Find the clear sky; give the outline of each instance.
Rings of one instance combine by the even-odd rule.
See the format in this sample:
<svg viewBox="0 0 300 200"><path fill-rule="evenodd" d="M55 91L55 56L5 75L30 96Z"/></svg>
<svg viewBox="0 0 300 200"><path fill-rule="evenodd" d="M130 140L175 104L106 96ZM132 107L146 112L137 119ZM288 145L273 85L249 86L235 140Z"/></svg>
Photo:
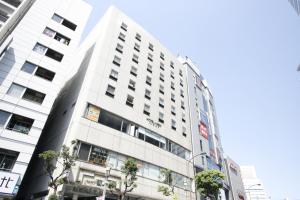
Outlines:
<svg viewBox="0 0 300 200"><path fill-rule="evenodd" d="M157 38L175 54L187 55L198 65L202 74L208 81L214 95L224 152L241 165L255 165L259 177L263 182L268 193L272 199L278 200L288 196L290 200L300 199L300 72L295 71L300 61L300 19L287 0L185 0L87 0L94 8L86 29L84 36L89 32L110 5L115 5Z"/></svg>

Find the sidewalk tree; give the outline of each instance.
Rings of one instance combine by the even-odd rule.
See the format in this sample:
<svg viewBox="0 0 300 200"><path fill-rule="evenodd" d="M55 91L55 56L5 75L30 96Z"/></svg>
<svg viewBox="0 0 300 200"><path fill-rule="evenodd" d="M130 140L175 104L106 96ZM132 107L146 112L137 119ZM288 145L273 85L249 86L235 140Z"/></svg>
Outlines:
<svg viewBox="0 0 300 200"><path fill-rule="evenodd" d="M160 177L161 181L165 184L165 185L160 185L158 187L158 192L160 192L165 196L172 196L172 200L177 200L177 197L174 191L176 184L172 177L171 170L165 169L161 169L160 172ZM164 186L166 185L167 185L168 186Z"/></svg>
<svg viewBox="0 0 300 200"><path fill-rule="evenodd" d="M217 200L219 195L219 191L223 186L223 181L225 177L225 176L223 173L218 170L204 170L204 171L197 173L195 177L196 188L200 193L202 195L206 198L209 198L213 200Z"/></svg>
<svg viewBox="0 0 300 200"><path fill-rule="evenodd" d="M61 150L62 151L58 152L52 150L48 150L43 152L39 154L39 158L43 159L43 166L45 174L50 178L49 184L47 185L53 189L53 194L48 198L53 200L58 199L57 192L58 187L68 181L65 179L65 175L70 171L71 167L75 165L75 162L77 158L76 156L71 155L70 150L70 148L65 145L63 145ZM59 170L56 176L55 177L53 173L57 168ZM56 166L61 165L59 168Z"/></svg>

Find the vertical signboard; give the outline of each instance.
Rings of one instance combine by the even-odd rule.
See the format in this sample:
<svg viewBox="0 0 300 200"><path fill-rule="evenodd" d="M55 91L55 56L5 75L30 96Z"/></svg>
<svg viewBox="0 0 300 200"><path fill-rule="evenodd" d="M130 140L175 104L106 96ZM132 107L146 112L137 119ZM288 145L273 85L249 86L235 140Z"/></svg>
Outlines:
<svg viewBox="0 0 300 200"><path fill-rule="evenodd" d="M18 181L20 175L18 174L11 173L2 171L0 171L0 193L11 194L13 194L14 189Z"/></svg>
<svg viewBox="0 0 300 200"><path fill-rule="evenodd" d="M205 124L206 123L200 122L199 127L199 131L202 136L207 139L208 139L208 130Z"/></svg>

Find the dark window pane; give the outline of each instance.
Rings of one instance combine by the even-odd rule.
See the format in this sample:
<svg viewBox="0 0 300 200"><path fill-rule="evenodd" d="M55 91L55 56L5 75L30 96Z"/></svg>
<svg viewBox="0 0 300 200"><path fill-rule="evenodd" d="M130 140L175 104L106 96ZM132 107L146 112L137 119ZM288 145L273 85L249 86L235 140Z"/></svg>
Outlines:
<svg viewBox="0 0 300 200"><path fill-rule="evenodd" d="M0 171L2 170L6 171L10 171L12 169L17 158L19 153L14 151L4 149L0 148Z"/></svg>
<svg viewBox="0 0 300 200"><path fill-rule="evenodd" d="M46 79L50 81L52 81L55 75L55 73L46 69L39 67L38 67L37 71L35 73L36 76Z"/></svg>
<svg viewBox="0 0 300 200"><path fill-rule="evenodd" d="M145 141L149 143L159 147L159 141L154 139L155 138L152 138L146 135Z"/></svg>
<svg viewBox="0 0 300 200"><path fill-rule="evenodd" d="M104 125L105 125L117 130L121 130L122 119L109 113L105 111L101 111L100 113L99 122L100 123Z"/></svg>
<svg viewBox="0 0 300 200"><path fill-rule="evenodd" d="M54 36L54 39L66 45L69 45L70 41L70 39L63 35L59 33L55 33L57 34Z"/></svg>
<svg viewBox="0 0 300 200"><path fill-rule="evenodd" d="M63 58L63 54L60 53L48 48L45 55L57 61L61 62L61 61Z"/></svg>
<svg viewBox="0 0 300 200"><path fill-rule="evenodd" d="M78 155L78 156L80 160L84 160L87 161L88 159L89 154L91 145L86 144L82 143L81 142L80 149Z"/></svg>
<svg viewBox="0 0 300 200"><path fill-rule="evenodd" d="M43 101L45 97L45 94L39 92L31 89L27 88L22 98L27 100L42 104Z"/></svg>
<svg viewBox="0 0 300 200"><path fill-rule="evenodd" d="M76 30L77 25L76 25L73 23L65 19L64 19L62 23L62 25L63 25L74 31Z"/></svg>
<svg viewBox="0 0 300 200"><path fill-rule="evenodd" d="M105 166L106 164L107 157L108 155L108 151L102 148L98 147L92 147L92 149L89 160L91 162L94 164L99 164L97 165Z"/></svg>
<svg viewBox="0 0 300 200"><path fill-rule="evenodd" d="M29 118L18 115L13 114L13 115L10 120L6 128L10 130L16 131L21 133L28 134L31 128L34 121L34 120Z"/></svg>

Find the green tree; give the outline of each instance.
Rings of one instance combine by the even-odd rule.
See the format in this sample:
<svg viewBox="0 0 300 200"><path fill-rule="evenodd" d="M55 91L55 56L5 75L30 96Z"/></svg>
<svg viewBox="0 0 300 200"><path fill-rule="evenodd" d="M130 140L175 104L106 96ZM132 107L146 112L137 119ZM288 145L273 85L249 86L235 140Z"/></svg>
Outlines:
<svg viewBox="0 0 300 200"><path fill-rule="evenodd" d="M177 196L174 191L175 185L176 187L176 182L174 181L172 177L171 170L165 169L161 169L160 172L160 178L163 183L167 185L168 186L163 185L159 185L158 188L158 192L160 192L165 196L172 196L172 200L177 200Z"/></svg>
<svg viewBox="0 0 300 200"><path fill-rule="evenodd" d="M218 170L204 170L204 171L197 173L195 177L196 188L200 193L202 195L206 198L211 198L209 199L217 200L219 195L219 191L223 186L223 181L225 177L223 173Z"/></svg>
<svg viewBox="0 0 300 200"><path fill-rule="evenodd" d="M52 150L48 150L43 152L39 154L39 158L43 159L44 163L43 167L46 175L50 178L50 180L48 184L53 190L53 194L48 198L50 199L57 199L57 190L59 186L63 184L67 181L64 177L64 175L68 173L70 171L71 167L75 165L75 162L77 158L76 156L71 155L70 150L70 148L64 145L63 145L61 150L62 151L58 152ZM54 176L53 173L57 168L57 163L61 165L61 168L58 168L61 171L59 171L57 176Z"/></svg>
<svg viewBox="0 0 300 200"><path fill-rule="evenodd" d="M136 160L132 158L128 158L124 163L124 164L121 168L121 172L124 177L121 181L121 189L117 189L116 186L117 186L115 182L109 182L107 186L111 193L116 193L119 195L119 199L122 200L124 200L126 197L127 193L129 193L133 191L137 186L136 182L137 178L137 173L138 169L137 162Z"/></svg>

